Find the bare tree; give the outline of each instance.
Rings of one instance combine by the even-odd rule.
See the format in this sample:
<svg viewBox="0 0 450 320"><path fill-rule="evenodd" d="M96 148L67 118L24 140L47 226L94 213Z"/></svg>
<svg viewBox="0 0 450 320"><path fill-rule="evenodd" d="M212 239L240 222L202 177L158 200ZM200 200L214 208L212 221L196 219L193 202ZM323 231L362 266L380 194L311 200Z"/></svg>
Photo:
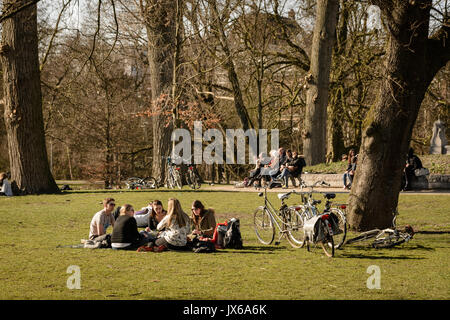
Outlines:
<svg viewBox="0 0 450 320"><path fill-rule="evenodd" d="M54 193L59 191L49 167L44 133L38 52L37 19L36 1L32 5L28 0L3 1L3 8L4 14L2 18L2 37L0 53L3 70L4 100L5 109L4 116L7 134L9 156L12 179L20 192L26 194ZM16 12L11 15L7 12Z"/></svg>
<svg viewBox="0 0 450 320"><path fill-rule="evenodd" d="M311 52L311 61L310 72L308 76L308 85L306 103L306 112L303 137L303 151L306 163L311 166L318 163L325 162L326 157L327 139L326 129L327 127L327 115L329 80L331 64L332 50L335 38L336 25L339 7L339 0L317 0L316 19L314 30L313 42Z"/></svg>

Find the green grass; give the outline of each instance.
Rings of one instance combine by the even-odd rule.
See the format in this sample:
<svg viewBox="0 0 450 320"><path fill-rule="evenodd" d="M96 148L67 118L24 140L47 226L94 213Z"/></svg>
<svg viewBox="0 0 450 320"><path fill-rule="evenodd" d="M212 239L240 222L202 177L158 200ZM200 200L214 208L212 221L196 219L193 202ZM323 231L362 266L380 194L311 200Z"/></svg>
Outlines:
<svg viewBox="0 0 450 320"><path fill-rule="evenodd" d="M450 155L419 155L420 160L421 159L423 166L429 169L431 174L450 174ZM339 161L341 162L323 163L312 166L306 166L303 170L303 172L316 173L326 173L333 174L340 173L344 172L347 168L348 164L346 161Z"/></svg>
<svg viewBox="0 0 450 320"><path fill-rule="evenodd" d="M450 299L450 274L450 215L448 195L400 195L398 225L410 224L429 233L418 233L411 242L397 248L376 250L363 245L350 245L336 252L335 258L329 259L318 249L310 253L303 249L292 249L284 238L279 246L264 246L257 241L252 226L252 211L262 203L256 193L244 192L170 191L159 190L155 191L102 191L84 192L76 191L59 195L49 195L0 198L0 299L230 299ZM201 199L206 206L216 208L218 223L235 216L240 218L245 249L241 250L223 250L210 254L197 254L190 252L143 253L114 251L109 249L92 250L88 249L56 248L57 246L75 244L87 237L91 218L102 206L98 203L107 196L113 196L118 204L131 203L138 209L154 199L160 199L166 204L169 197L179 198L186 212L194 199ZM366 268L375 264L381 268L381 290L369 290L365 285L369 275ZM69 290L66 286L69 275L66 269L71 265L79 265L81 273L81 290ZM339 194L337 201L345 202L347 194ZM276 194L270 194L270 199L279 206Z"/></svg>

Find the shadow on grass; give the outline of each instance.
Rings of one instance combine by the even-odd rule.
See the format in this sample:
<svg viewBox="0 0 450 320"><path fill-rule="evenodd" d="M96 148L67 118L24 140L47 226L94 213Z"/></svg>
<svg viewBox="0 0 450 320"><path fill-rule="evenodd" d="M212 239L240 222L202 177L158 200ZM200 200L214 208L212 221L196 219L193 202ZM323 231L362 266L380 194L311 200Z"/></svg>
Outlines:
<svg viewBox="0 0 450 320"><path fill-rule="evenodd" d="M371 255L359 253L352 254L348 253L344 253L342 254L335 254L335 258L338 257L348 258L353 259L361 259L382 260L423 260L426 258L420 257L413 257L406 255L391 256L383 255Z"/></svg>
<svg viewBox="0 0 450 320"><path fill-rule="evenodd" d="M250 254L263 254L272 253L279 250L286 250L286 248L284 247L270 246L244 246L243 249L229 249L233 251L227 251L229 250L224 251L219 249L217 252L227 253Z"/></svg>
<svg viewBox="0 0 450 320"><path fill-rule="evenodd" d="M419 234L434 234L432 235L437 234L450 234L450 231L444 230L442 231L418 231L414 233Z"/></svg>
<svg viewBox="0 0 450 320"><path fill-rule="evenodd" d="M165 192L170 193L178 192L189 193L215 193L232 192L234 191L222 190L206 190L196 189L198 190L190 189L156 189L140 190L118 189L97 189L93 190L80 190L62 191L53 195L57 195L77 194L90 193L161 193Z"/></svg>

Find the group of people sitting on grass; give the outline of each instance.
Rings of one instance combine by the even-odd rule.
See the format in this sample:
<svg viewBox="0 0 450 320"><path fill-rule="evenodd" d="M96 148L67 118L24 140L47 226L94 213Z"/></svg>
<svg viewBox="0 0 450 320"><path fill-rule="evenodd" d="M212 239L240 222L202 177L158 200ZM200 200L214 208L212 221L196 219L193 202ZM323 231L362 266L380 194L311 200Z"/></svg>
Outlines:
<svg viewBox="0 0 450 320"><path fill-rule="evenodd" d="M175 250L183 250L190 249L195 239L212 238L216 227L215 213L213 209L206 209L199 199L192 203L191 209L192 215L188 216L183 210L179 200L175 198L169 198L166 211L160 199L153 201L139 211L135 211L133 205L127 204L117 207L114 198L105 198L103 202L103 209L95 214L90 224L89 240L81 240L87 248L110 247L116 250L131 250L160 252L168 249ZM111 234L105 233L110 225L113 229ZM138 231L138 227L145 227L144 231Z"/></svg>
<svg viewBox="0 0 450 320"><path fill-rule="evenodd" d="M259 187L267 187L271 188L278 187L288 188L289 184L289 179L291 179L293 185L296 186L295 179L296 178L300 179L301 174L303 169L306 165L304 158L295 151L287 150L285 150L282 146L278 151L274 150L270 152L270 157L263 153L262 152L256 160L255 168L250 171L249 177L244 180L244 186L246 187L250 186Z"/></svg>

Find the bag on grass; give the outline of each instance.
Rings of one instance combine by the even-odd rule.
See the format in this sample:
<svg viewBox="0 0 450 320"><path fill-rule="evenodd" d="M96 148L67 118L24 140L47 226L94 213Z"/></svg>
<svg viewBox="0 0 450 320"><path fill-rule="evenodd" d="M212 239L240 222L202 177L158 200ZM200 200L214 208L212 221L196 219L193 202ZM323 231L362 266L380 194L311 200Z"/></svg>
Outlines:
<svg viewBox="0 0 450 320"><path fill-rule="evenodd" d="M227 230L224 237L223 242L224 248L242 249L243 247L243 243L240 230L240 223L239 219L233 218L227 223Z"/></svg>
<svg viewBox="0 0 450 320"><path fill-rule="evenodd" d="M416 176L418 177L421 176L429 175L429 170L426 168L422 168L414 170L415 177Z"/></svg>

